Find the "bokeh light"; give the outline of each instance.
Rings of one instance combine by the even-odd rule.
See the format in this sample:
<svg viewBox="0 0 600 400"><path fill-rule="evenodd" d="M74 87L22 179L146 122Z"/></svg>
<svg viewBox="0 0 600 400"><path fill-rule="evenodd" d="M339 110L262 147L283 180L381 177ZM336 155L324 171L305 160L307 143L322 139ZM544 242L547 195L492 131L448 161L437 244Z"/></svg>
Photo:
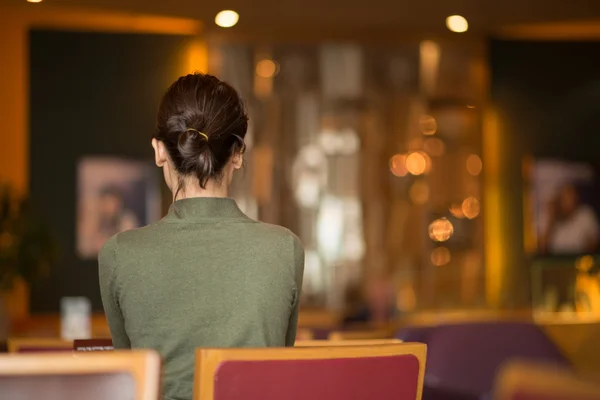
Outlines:
<svg viewBox="0 0 600 400"><path fill-rule="evenodd" d="M235 26L239 20L239 14L232 10L223 10L218 13L215 18L215 24L221 27L225 28L229 28Z"/></svg>
<svg viewBox="0 0 600 400"><path fill-rule="evenodd" d="M432 251L431 256L431 261L433 265L437 266L441 266L445 265L449 263L451 259L451 254L448 248L444 247L437 247Z"/></svg>
<svg viewBox="0 0 600 400"><path fill-rule="evenodd" d="M452 215L456 218L461 219L465 218L465 216L462 209L462 203L454 203L450 206L449 210Z"/></svg>
<svg viewBox="0 0 600 400"><path fill-rule="evenodd" d="M424 174L430 171L431 167L431 160L429 156L424 152L420 151L411 153L406 157L406 168L410 174L418 176Z"/></svg>
<svg viewBox="0 0 600 400"><path fill-rule="evenodd" d="M463 201L462 206L462 210L465 217L469 219L473 219L477 217L479 215L480 211L480 204L478 200L474 197L468 197Z"/></svg>
<svg viewBox="0 0 600 400"><path fill-rule="evenodd" d="M414 204L422 205L428 202L430 194L430 190L429 186L426 181L420 180L416 180L412 185L409 190L409 196L411 200Z"/></svg>
<svg viewBox="0 0 600 400"><path fill-rule="evenodd" d="M408 312L413 310L416 306L416 296L414 288L411 284L404 284L397 292L396 305L399 311Z"/></svg>
<svg viewBox="0 0 600 400"><path fill-rule="evenodd" d="M481 159L478 155L472 154L470 155L469 155L466 162L466 166L468 173L474 176L476 176L480 174L482 170L482 161Z"/></svg>
<svg viewBox="0 0 600 400"><path fill-rule="evenodd" d="M431 239L437 242L442 242L446 241L451 238L454 232L454 228L451 222L446 218L441 218L432 222L429 226L429 235Z"/></svg>
<svg viewBox="0 0 600 400"><path fill-rule="evenodd" d="M256 68L256 74L260 77L265 78L269 78L273 77L277 75L279 71L279 65L275 61L268 59L263 59L257 63Z"/></svg>
<svg viewBox="0 0 600 400"><path fill-rule="evenodd" d="M593 257L589 255L585 255L577 259L575 263L576 269L581 272L587 272L593 267L595 262Z"/></svg>
<svg viewBox="0 0 600 400"><path fill-rule="evenodd" d="M398 177L402 177L407 175L408 171L406 167L406 156L402 154L395 154L390 160L389 164L391 173Z"/></svg>
<svg viewBox="0 0 600 400"><path fill-rule="evenodd" d="M433 135L436 133L437 129L437 123L434 117L433 117L429 115L423 115L419 120L419 127L421 131L424 135Z"/></svg>
<svg viewBox="0 0 600 400"><path fill-rule="evenodd" d="M437 138L429 138L424 142L423 146L424 150L430 155L438 157L443 155L445 151L445 145L443 141L441 139Z"/></svg>
<svg viewBox="0 0 600 400"><path fill-rule="evenodd" d="M414 151L421 150L423 146L424 143L422 138L421 137L418 137L411 139L408 144L409 150Z"/></svg>
<svg viewBox="0 0 600 400"><path fill-rule="evenodd" d="M446 18L446 25L449 30L453 32L460 33L466 32L468 29L468 24L467 20L463 16L457 15L453 15Z"/></svg>

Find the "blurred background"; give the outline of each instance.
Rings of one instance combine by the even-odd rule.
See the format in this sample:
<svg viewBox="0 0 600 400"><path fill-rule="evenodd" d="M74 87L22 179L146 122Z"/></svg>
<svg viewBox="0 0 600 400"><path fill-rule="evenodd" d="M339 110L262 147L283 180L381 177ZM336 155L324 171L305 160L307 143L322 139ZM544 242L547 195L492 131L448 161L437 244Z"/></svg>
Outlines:
<svg viewBox="0 0 600 400"><path fill-rule="evenodd" d="M245 212L256 219L289 227L306 245L306 261L301 326L333 327L356 323L386 324L401 321L434 321L504 315L535 320L573 348L567 351L585 353L584 341L597 335L600 316L600 283L596 257L600 240L599 132L600 100L600 3L589 0L535 0L305 1L301 2L156 0L0 0L0 282L0 319L12 335L54 335L65 298L81 298L81 307L94 316L90 336L107 335L98 286L96 251L113 232L149 223L163 216L171 203L158 171L152 168L151 140L159 97L178 76L196 71L209 72L231 83L244 95L250 117L246 166L236 179L232 194Z"/></svg>

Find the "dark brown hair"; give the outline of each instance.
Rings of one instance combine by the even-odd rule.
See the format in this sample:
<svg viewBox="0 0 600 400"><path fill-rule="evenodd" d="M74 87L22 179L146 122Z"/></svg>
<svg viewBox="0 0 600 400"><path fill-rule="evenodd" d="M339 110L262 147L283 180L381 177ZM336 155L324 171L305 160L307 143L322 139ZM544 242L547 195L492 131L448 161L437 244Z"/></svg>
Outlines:
<svg viewBox="0 0 600 400"><path fill-rule="evenodd" d="M209 74L196 73L181 77L167 90L160 104L157 119L156 139L164 143L173 164L180 177L178 190L181 189L182 179L187 176L195 176L203 190L210 179L220 180L223 170L235 152L243 152L245 148L244 141L248 124L248 119L243 102L236 90L228 84Z"/></svg>

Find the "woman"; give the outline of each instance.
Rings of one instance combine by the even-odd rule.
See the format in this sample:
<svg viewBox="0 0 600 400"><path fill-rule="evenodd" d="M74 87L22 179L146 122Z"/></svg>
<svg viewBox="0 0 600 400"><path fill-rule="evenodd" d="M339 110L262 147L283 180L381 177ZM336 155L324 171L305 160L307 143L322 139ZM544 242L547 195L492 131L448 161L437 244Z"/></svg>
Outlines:
<svg viewBox="0 0 600 400"><path fill-rule="evenodd" d="M159 107L156 134L152 141L157 166L162 168L174 201L166 217L157 223L143 228L118 234L109 240L99 255L99 268L101 293L115 348L155 348L164 356L164 399L178 400L191 399L194 370L194 347L241 347L294 346L305 253L300 242L289 230L256 222L243 214L232 199L228 198L228 189L235 171L241 168L248 120L241 98L232 87L211 75L195 74L180 78L169 88Z"/></svg>

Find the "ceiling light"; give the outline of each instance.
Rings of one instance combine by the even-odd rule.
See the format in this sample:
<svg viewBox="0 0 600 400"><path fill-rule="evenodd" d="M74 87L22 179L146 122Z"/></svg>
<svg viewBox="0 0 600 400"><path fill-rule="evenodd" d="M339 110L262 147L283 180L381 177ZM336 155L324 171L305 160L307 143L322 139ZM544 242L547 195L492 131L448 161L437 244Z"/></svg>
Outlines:
<svg viewBox="0 0 600 400"><path fill-rule="evenodd" d="M232 10L223 10L218 13L215 18L215 23L219 26L225 28L234 27L232 26L236 25L239 19L239 14Z"/></svg>
<svg viewBox="0 0 600 400"><path fill-rule="evenodd" d="M41 0L27 0L27 2L34 3L40 3L43 1Z"/></svg>
<svg viewBox="0 0 600 400"><path fill-rule="evenodd" d="M446 18L446 25L449 30L453 32L459 33L466 32L468 29L468 23L466 19L462 16L458 15L453 15Z"/></svg>

